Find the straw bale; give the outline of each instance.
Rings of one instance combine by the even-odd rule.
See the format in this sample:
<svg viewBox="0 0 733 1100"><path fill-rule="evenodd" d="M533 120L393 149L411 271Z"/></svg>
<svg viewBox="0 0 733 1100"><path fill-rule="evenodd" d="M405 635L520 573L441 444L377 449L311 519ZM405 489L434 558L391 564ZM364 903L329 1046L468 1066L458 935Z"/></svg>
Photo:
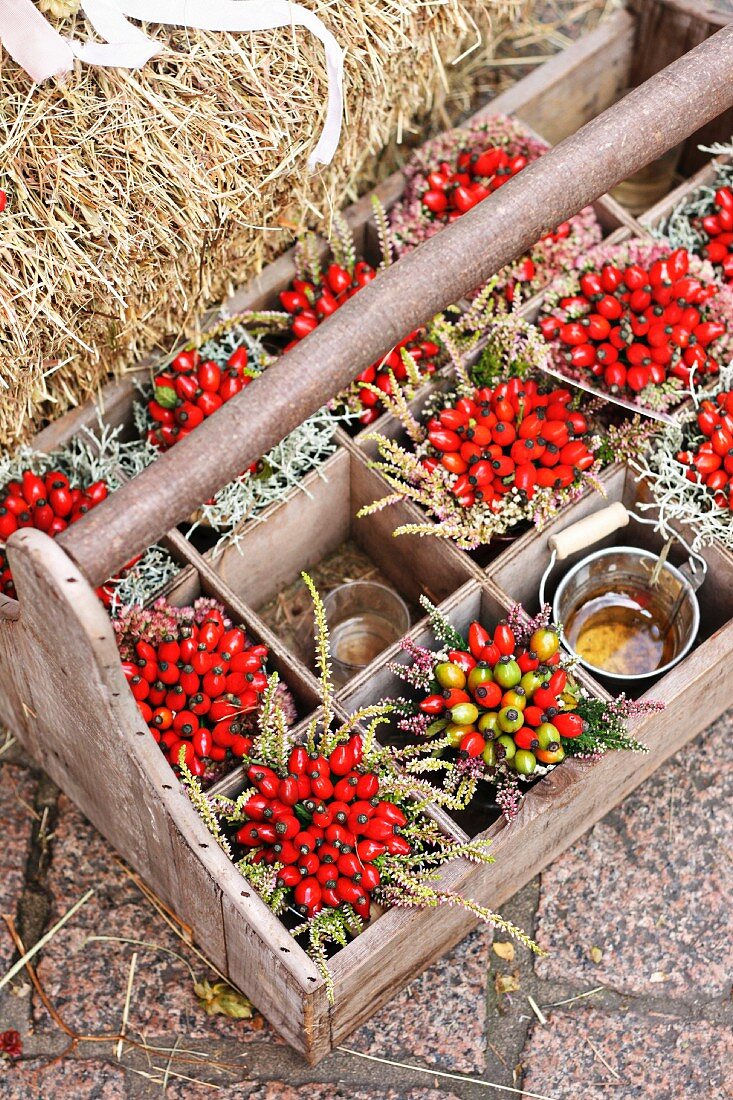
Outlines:
<svg viewBox="0 0 733 1100"><path fill-rule="evenodd" d="M303 29L228 35L155 27L147 29L166 44L164 52L139 72L78 67L69 77L37 87L5 54L0 59L0 185L9 197L0 225L0 318L3 326L0 365L0 448L27 439L40 425L93 394L111 374L194 335L200 312L257 272L263 264L289 245L297 228L322 221L373 179L385 143L414 133L425 116L442 119L466 70L470 85L487 78L487 70L474 60L490 56L492 40L504 41L511 26L531 27L532 0L306 0L346 50L346 113L342 140L334 162L314 176L307 174L306 159L320 132L327 94L323 46ZM79 14L56 19L52 13L75 8L66 0L44 5L60 30L85 38L90 31ZM450 63L474 45L462 67ZM605 0L581 0L581 8L597 7ZM464 89L455 102L465 104L470 96Z"/></svg>

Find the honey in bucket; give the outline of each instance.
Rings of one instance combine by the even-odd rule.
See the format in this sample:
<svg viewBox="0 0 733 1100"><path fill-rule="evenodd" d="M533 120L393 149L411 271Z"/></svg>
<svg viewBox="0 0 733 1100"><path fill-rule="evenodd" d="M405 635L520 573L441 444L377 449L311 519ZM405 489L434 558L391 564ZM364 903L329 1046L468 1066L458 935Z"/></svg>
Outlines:
<svg viewBox="0 0 733 1100"><path fill-rule="evenodd" d="M659 604L648 590L628 585L622 589L616 588L600 592L575 608L564 626L565 635L569 643L582 660L595 667L616 675L623 676L650 674L669 663L674 658L677 647L677 634L674 624L668 624L669 608Z"/></svg>
<svg viewBox="0 0 733 1100"><path fill-rule="evenodd" d="M620 679L651 676L675 663L691 645L697 631L699 616L696 599L688 580L674 567L660 561L658 556L647 551L629 547L616 547L591 554L565 575L557 590L554 606L556 620L562 622L565 643L591 670Z"/></svg>

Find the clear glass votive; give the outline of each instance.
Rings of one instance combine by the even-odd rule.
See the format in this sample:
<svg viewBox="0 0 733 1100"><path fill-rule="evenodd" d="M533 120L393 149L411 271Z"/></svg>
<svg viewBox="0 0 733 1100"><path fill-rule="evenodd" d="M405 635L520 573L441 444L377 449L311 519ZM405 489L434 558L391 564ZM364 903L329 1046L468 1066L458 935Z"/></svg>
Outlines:
<svg viewBox="0 0 733 1100"><path fill-rule="evenodd" d="M337 686L342 686L361 671L384 650L406 634L410 626L410 615L407 605L395 591L379 583L368 581L353 581L339 586L325 597L324 603L330 635L333 679Z"/></svg>

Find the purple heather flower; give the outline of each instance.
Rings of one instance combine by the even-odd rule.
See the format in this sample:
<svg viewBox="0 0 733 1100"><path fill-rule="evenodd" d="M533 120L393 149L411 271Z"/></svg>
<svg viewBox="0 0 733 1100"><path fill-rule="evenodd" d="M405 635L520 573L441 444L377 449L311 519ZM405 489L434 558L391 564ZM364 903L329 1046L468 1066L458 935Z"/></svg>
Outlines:
<svg viewBox="0 0 733 1100"><path fill-rule="evenodd" d="M522 799L522 794L519 789L518 782L515 776L505 774L502 779L495 796L496 803L502 811L505 820L510 823L517 817Z"/></svg>
<svg viewBox="0 0 733 1100"><path fill-rule="evenodd" d="M608 709L612 711L621 719L627 720L660 711L665 709L665 703L657 700L632 700L622 694L608 703Z"/></svg>
<svg viewBox="0 0 733 1100"><path fill-rule="evenodd" d="M402 718L396 723L399 730L417 738L424 738L428 736L428 727L433 719L429 716L421 712L411 716Z"/></svg>
<svg viewBox="0 0 733 1100"><path fill-rule="evenodd" d="M425 690L429 687L433 675L433 671L436 661L435 653L414 643L409 637L405 637L402 642L402 650L412 657L413 664L406 665L396 662L391 662L388 667L397 676L414 687Z"/></svg>
<svg viewBox="0 0 733 1100"><path fill-rule="evenodd" d="M455 763L454 767L457 773L462 777L469 777L473 779L479 779L485 777L486 773L486 767L481 756L473 757L459 755Z"/></svg>

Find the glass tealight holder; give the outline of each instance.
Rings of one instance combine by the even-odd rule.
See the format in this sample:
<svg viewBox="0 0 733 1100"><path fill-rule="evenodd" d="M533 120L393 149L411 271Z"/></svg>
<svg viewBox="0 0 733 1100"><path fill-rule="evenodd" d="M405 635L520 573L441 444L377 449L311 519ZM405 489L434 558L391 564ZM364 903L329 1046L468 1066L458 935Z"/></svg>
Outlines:
<svg viewBox="0 0 733 1100"><path fill-rule="evenodd" d="M331 591L323 600L329 629L333 679L337 687L341 687L365 668L383 651L406 634L410 626L410 615L407 605L395 591L384 585L369 581L356 581L343 584Z"/></svg>

